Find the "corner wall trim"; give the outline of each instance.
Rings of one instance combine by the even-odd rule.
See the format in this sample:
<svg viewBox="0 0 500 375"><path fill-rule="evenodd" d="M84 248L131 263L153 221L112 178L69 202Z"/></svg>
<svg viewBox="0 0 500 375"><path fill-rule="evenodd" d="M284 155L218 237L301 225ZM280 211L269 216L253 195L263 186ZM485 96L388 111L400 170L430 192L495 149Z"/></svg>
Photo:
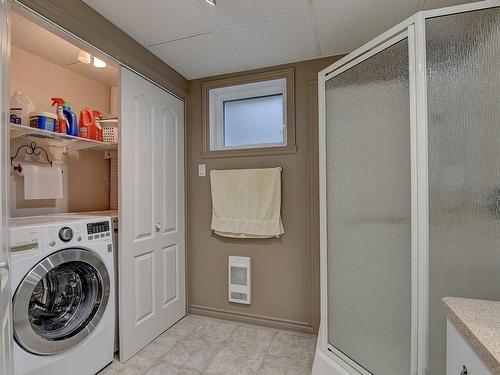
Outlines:
<svg viewBox="0 0 500 375"><path fill-rule="evenodd" d="M191 314L226 320L230 320L239 322L259 325L278 329L291 330L304 333L313 334L317 334L316 330L309 323L305 322L296 321L277 318L260 315L238 312L197 305L189 305L188 312Z"/></svg>

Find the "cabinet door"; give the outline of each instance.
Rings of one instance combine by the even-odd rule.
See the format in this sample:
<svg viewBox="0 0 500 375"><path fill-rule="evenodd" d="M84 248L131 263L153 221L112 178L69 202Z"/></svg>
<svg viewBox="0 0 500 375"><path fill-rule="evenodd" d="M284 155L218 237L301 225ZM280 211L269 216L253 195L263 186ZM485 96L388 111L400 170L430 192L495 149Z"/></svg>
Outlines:
<svg viewBox="0 0 500 375"><path fill-rule="evenodd" d="M447 353L446 366L446 375L460 375L464 374L473 375L493 375L493 373L489 370L466 340L461 335L451 322L447 320L447 345L446 349Z"/></svg>
<svg viewBox="0 0 500 375"><path fill-rule="evenodd" d="M12 362L11 358L13 337L12 336L11 302L10 273L8 268L9 264L8 231L8 194L7 190L9 173L5 172L10 170L10 166L8 162L8 127L3 125L8 123L8 86L9 78L8 73L10 41L9 35L10 33L9 27L8 4L7 0L0 0L0 83L1 87L0 96L1 117L0 136L0 162L2 166L2 172L0 178L0 284L0 375L7 375L12 373Z"/></svg>
<svg viewBox="0 0 500 375"><path fill-rule="evenodd" d="M120 357L121 361L127 360L182 317L185 313L185 235L184 212L184 106L182 101L128 70L121 68L121 122L120 165L121 174L119 273Z"/></svg>

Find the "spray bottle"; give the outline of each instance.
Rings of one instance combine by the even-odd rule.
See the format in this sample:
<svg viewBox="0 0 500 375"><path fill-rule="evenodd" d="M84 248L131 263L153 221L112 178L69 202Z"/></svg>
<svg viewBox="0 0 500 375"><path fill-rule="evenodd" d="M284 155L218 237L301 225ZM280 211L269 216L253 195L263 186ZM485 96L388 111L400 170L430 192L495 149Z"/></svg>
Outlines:
<svg viewBox="0 0 500 375"><path fill-rule="evenodd" d="M57 121L56 128L56 132L64 134L67 134L67 122L66 118L64 114L64 107L65 100L62 98L58 97L54 97L50 99L53 101L52 106L57 105L56 109Z"/></svg>

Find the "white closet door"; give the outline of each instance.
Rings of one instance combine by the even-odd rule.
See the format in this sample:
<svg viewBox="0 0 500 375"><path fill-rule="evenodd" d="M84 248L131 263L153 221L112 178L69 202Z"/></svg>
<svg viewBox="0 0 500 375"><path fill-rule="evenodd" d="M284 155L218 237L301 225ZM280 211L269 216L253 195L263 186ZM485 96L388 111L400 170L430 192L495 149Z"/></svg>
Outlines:
<svg viewBox="0 0 500 375"><path fill-rule="evenodd" d="M9 78L8 74L10 42L9 33L10 35L8 16L8 4L7 0L1 0L0 5L0 83L1 87L0 96L0 111L1 115L0 132L0 161L1 165L0 188L0 294L0 374L12 374L12 362L11 358L12 348L12 341L11 296L9 264L8 229L8 194L7 192L9 171L8 142L8 127L4 125L8 123L8 86Z"/></svg>
<svg viewBox="0 0 500 375"><path fill-rule="evenodd" d="M184 106L182 101L128 70L121 68L121 147L120 151L121 171L119 274L120 359L123 363L182 317L185 313L185 234L184 211Z"/></svg>

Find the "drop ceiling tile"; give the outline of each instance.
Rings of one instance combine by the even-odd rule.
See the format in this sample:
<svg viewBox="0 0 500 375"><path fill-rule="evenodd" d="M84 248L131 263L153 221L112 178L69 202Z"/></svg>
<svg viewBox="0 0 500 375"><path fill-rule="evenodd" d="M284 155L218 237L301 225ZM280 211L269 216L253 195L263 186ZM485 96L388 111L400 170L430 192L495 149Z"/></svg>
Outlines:
<svg viewBox="0 0 500 375"><path fill-rule="evenodd" d="M426 0L423 7L424 10L436 9L439 8L451 6L465 4L473 2L470 0Z"/></svg>
<svg viewBox="0 0 500 375"><path fill-rule="evenodd" d="M186 37L192 35L215 30L216 27L198 0L123 0L119 1L113 0L83 0L90 6L142 44L147 45Z"/></svg>
<svg viewBox="0 0 500 375"><path fill-rule="evenodd" d="M264 18L296 12L308 12L308 0L217 0L217 5L214 7L208 4L203 0L199 0L210 14L215 22L221 27L225 27ZM329 0L333 2L338 0Z"/></svg>
<svg viewBox="0 0 500 375"><path fill-rule="evenodd" d="M188 79L193 79L242 70L247 69L246 65L232 48L228 41L220 31L207 34L196 36L151 47L149 49L167 63Z"/></svg>
<svg viewBox="0 0 500 375"><path fill-rule="evenodd" d="M252 68L268 66L314 58L319 57L315 47L313 30L310 19L309 13L298 12L280 16L272 17L224 28L223 31L232 44L246 63Z"/></svg>
<svg viewBox="0 0 500 375"><path fill-rule="evenodd" d="M317 20L320 44L323 55L330 55L350 52L360 47L365 43L394 26L415 13L420 5L421 0L407 0L403 1L393 0L377 0L377 3L370 0L351 0L337 6L321 5L316 6L315 9Z"/></svg>

